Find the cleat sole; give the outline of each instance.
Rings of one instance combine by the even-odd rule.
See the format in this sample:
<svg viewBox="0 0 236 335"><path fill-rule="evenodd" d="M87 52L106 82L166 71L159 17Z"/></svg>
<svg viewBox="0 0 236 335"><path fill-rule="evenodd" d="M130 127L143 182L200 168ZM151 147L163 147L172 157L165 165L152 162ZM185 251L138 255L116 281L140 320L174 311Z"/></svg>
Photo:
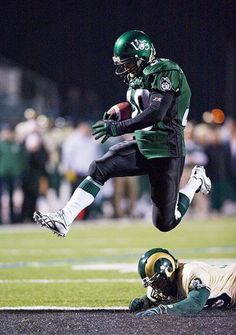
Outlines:
<svg viewBox="0 0 236 335"><path fill-rule="evenodd" d="M65 234L61 233L57 231L52 228L45 222L44 221L42 217L42 214L40 212L36 211L33 216L34 221L42 227L44 227L50 230L59 237L65 237Z"/></svg>

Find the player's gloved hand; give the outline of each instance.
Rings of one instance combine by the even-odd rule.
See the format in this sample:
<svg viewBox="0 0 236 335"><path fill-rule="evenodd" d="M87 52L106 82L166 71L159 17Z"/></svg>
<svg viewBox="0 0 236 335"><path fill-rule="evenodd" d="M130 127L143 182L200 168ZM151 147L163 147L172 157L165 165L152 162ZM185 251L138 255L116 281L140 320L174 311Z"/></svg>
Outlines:
<svg viewBox="0 0 236 335"><path fill-rule="evenodd" d="M144 303L144 300L141 298L135 298L130 302L129 306L129 310L132 312L140 311L144 309L143 307Z"/></svg>
<svg viewBox="0 0 236 335"><path fill-rule="evenodd" d="M131 301L129 305L129 309L131 312L135 312L145 310L151 307L152 303L148 298L146 295L140 298L135 298Z"/></svg>
<svg viewBox="0 0 236 335"><path fill-rule="evenodd" d="M92 134L95 138L96 140L102 137L103 137L101 143L104 143L110 136L114 137L119 136L123 134L123 128L121 124L121 122L118 122L110 120L106 120L102 121L99 121L92 126L93 131Z"/></svg>
<svg viewBox="0 0 236 335"><path fill-rule="evenodd" d="M152 308L142 312L137 313L136 316L141 318L144 317L142 318L148 317L152 317L156 315L157 314L167 314L167 306L163 305L159 305L159 306Z"/></svg>

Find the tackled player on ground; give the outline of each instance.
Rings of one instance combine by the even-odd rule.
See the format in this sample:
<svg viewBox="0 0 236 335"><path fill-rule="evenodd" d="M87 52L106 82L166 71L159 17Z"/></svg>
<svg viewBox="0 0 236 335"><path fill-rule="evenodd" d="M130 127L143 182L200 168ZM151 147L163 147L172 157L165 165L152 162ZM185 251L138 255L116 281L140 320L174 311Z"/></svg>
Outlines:
<svg viewBox="0 0 236 335"><path fill-rule="evenodd" d="M236 265L227 265L220 267L210 265L204 262L197 262L193 261L188 263L179 262L168 250L160 248L155 248L146 252L140 259L138 265L138 271L144 287L147 288L147 294L140 298L134 298L131 302L129 308L132 312L138 312L137 317L151 317L157 314L171 314L190 315L198 313L205 308L213 307L218 308L222 307L229 308L236 305Z"/></svg>

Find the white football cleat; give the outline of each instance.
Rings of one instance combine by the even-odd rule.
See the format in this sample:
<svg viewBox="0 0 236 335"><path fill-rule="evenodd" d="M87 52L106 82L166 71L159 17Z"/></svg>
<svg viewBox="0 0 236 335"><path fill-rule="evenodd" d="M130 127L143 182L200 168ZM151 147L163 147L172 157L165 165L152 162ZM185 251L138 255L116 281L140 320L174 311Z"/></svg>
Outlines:
<svg viewBox="0 0 236 335"><path fill-rule="evenodd" d="M191 178L199 179L201 181L201 185L196 192L196 193L200 192L204 194L208 194L210 192L211 188L211 182L210 178L206 176L205 168L202 166L197 165L193 168L190 179Z"/></svg>
<svg viewBox="0 0 236 335"><path fill-rule="evenodd" d="M33 217L36 223L51 230L56 234L59 236L64 237L66 236L68 232L71 225L72 224L67 224L63 210L59 210L59 211L53 213L49 213L43 214L42 213L38 211L34 212Z"/></svg>

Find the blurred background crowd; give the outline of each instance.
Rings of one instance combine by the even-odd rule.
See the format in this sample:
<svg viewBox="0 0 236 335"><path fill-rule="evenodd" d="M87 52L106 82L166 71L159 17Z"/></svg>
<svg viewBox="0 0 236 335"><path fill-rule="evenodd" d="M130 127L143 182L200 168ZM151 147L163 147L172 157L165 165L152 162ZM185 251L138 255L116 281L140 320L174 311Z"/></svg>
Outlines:
<svg viewBox="0 0 236 335"><path fill-rule="evenodd" d="M133 135L125 136L121 138L109 139L105 145L95 141L91 133L91 125L102 116L105 110L105 104L94 90L83 91L77 86L69 88L62 103L54 83L27 70L2 60L0 68L0 197L0 224L31 222L34 210L50 211L59 209L65 204L74 190L87 174L88 165L95 159L99 158L112 145ZM186 183L195 164L204 165L213 184L212 191L208 197L201 194L197 194L188 213L189 217L205 217L217 215L236 215L236 122L233 117L229 117L220 109L213 109L208 111L202 111L202 118L196 122L190 118L185 130L187 152L184 172L182 177L181 184ZM85 220L101 218L149 217L151 214L151 202L149 192L149 184L146 176L138 177L115 178L107 182L93 204L79 215L78 220Z"/></svg>

